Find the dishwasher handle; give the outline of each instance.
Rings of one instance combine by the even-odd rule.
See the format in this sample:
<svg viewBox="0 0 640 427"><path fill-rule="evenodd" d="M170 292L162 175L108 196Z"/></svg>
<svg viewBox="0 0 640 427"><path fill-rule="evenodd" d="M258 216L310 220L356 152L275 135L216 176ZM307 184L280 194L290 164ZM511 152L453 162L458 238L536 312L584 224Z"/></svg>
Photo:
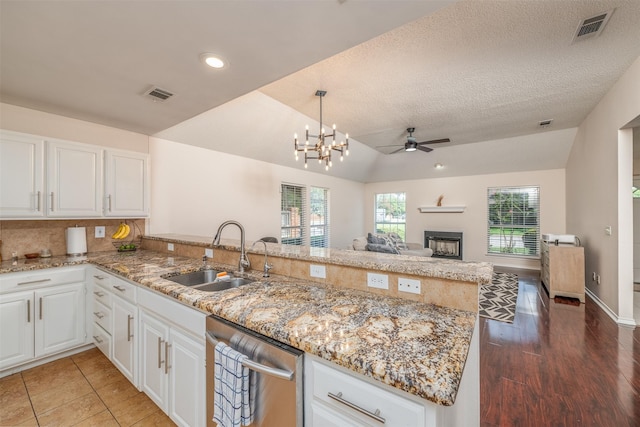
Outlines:
<svg viewBox="0 0 640 427"><path fill-rule="evenodd" d="M292 381L294 377L294 373L290 371L271 367L261 364L249 359L247 359L241 364L251 370L282 379L289 381ZM206 331L206 338L209 343L215 347L219 342L218 340L211 331Z"/></svg>

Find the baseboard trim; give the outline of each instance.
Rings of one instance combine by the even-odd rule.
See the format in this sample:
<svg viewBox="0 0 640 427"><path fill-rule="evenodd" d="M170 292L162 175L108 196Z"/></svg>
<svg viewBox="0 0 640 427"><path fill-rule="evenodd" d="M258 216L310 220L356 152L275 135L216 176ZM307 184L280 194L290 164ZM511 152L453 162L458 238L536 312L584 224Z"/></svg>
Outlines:
<svg viewBox="0 0 640 427"><path fill-rule="evenodd" d="M635 328L637 325L635 319L631 318L620 317L615 313L601 300L589 289L587 287L585 290L587 295L615 322L620 325L623 326Z"/></svg>

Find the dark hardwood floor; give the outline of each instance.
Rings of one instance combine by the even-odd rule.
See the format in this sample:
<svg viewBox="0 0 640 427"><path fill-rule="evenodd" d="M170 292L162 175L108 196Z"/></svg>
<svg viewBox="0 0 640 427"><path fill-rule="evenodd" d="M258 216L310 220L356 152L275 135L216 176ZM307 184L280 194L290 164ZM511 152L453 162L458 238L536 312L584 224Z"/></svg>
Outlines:
<svg viewBox="0 0 640 427"><path fill-rule="evenodd" d="M640 426L640 328L620 327L587 296L585 304L578 306L556 303L550 300L536 271L496 268L496 271L514 272L519 275L519 291L516 317L513 324L480 318L480 353L481 425L485 427L498 426L592 426L605 427Z"/></svg>

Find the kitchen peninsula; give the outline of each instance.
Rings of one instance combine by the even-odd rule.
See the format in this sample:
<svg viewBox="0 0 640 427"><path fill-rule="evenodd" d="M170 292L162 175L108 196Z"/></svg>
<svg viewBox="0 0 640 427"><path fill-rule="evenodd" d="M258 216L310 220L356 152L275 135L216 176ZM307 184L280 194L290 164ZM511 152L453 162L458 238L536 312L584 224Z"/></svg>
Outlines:
<svg viewBox="0 0 640 427"><path fill-rule="evenodd" d="M272 278L262 278L259 272L264 258L263 244L248 253L254 269L246 274L256 282L241 287L215 293L206 293L174 283L166 277L201 269L203 248L210 246L210 240L185 236L157 236L144 238L142 247L147 249L131 253L106 252L91 254L84 260L55 257L47 261L2 263L0 273L13 273L88 263L129 281L168 296L200 311L213 314L342 367L379 386L397 390L412 399L435 404L438 411L451 410L442 418L463 425L460 417L472 415L467 420L478 420L478 384L477 323L477 285L491 280L491 264L415 259L408 257L371 255L367 257L344 250L290 247L273 244L267 244L269 260L274 266ZM421 277L422 294L400 299L390 291L366 292L366 271L388 272L390 288L397 288L396 277ZM458 286L463 290L444 294L446 299L456 294L467 295L466 289L473 286L475 308L471 310L422 303L439 296L429 295L432 291L437 294L446 285ZM239 242L223 241L221 247L215 249L211 266L217 269L236 270ZM326 278L309 278L309 265L326 266ZM173 245L173 252L166 249L169 243ZM359 288L364 277L365 288ZM0 280L11 275L1 274Z"/></svg>

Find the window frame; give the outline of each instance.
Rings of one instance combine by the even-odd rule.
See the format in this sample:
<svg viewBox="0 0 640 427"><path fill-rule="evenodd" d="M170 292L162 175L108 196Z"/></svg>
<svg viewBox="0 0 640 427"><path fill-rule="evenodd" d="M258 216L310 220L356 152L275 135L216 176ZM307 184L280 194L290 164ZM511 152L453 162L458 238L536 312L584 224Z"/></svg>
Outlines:
<svg viewBox="0 0 640 427"><path fill-rule="evenodd" d="M403 191L394 191L396 192L374 193L374 233L383 233L396 232L402 239L402 241L406 241L407 222L406 221L407 193ZM380 209L387 209L385 208L380 208L380 198L386 198L381 203L398 204L398 199L391 201L392 196L402 199L402 205L404 214L403 221L387 221L385 217L389 216L385 212L383 221L379 221Z"/></svg>
<svg viewBox="0 0 640 427"><path fill-rule="evenodd" d="M515 256L529 258L540 258L540 202L541 196L540 186L529 185L525 186L511 186L487 187L487 245L486 249L489 256ZM496 195L505 195L505 197L499 197L496 202ZM527 196L525 201L523 194Z"/></svg>

